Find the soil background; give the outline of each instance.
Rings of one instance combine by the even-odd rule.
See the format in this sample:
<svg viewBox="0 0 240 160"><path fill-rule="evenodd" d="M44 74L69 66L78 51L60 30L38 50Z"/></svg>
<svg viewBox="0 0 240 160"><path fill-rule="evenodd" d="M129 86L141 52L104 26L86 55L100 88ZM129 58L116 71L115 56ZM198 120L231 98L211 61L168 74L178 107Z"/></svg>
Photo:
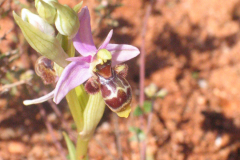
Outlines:
<svg viewBox="0 0 240 160"><path fill-rule="evenodd" d="M169 92L163 99L157 98L154 102L149 134L145 135L147 160L168 160L240 160L240 27L240 0L163 0L153 1L152 11L147 21L143 19L151 1L143 0L100 1L94 0L85 0L83 6L87 5L90 11L92 27L95 44L100 45L110 30L114 29L112 43L136 45L140 50L142 43L142 31L144 23L148 23L145 38L146 65L145 86L153 83L160 89L164 89ZM61 159L56 141L62 146L62 152L67 154L67 149L62 134L66 128L70 128L72 134L76 135L74 124L65 100L57 107L61 110L61 117L51 108L54 104L51 100L40 105L26 106L22 104L22 100L35 98L50 92L55 85L44 85L40 78L35 75L32 81L12 87L0 95L0 160L20 160ZM14 53L18 49L14 62L10 63L9 57L0 60L1 88L7 84L15 84L20 81L20 75L28 71L33 71L36 60L40 55L33 50L24 39L18 26L14 23L12 15L13 10L20 15L21 8L28 8L34 12L34 0L0 0L0 56ZM108 160L115 159L134 160L140 159L139 142L134 138L135 134L128 129L131 127L142 127L145 133L149 114L143 115L143 123L140 123L140 118L131 114L128 119L118 118L107 107L104 115L89 145L89 159L98 160ZM132 106L133 110L137 107L139 100L139 56L128 62L129 70L127 78L133 88L133 99ZM59 0L61 4L66 4L72 7L80 1ZM94 11L101 4L109 4L109 8L99 12ZM54 139L47 129L46 121L51 125ZM119 1L123 5L120 7L114 7ZM43 108L44 114L40 112Z"/></svg>

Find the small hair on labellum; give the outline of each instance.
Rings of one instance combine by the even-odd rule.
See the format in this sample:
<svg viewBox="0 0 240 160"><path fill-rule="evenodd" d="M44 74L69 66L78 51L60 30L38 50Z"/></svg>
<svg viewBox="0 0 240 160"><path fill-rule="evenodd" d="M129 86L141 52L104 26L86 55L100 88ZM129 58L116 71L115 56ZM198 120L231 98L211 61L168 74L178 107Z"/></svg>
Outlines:
<svg viewBox="0 0 240 160"><path fill-rule="evenodd" d="M44 83L46 84L50 84L55 82L57 77L56 73L53 67L54 67L54 62L47 58L43 56L41 56L41 58L40 56L36 62L35 67L36 74L41 77Z"/></svg>
<svg viewBox="0 0 240 160"><path fill-rule="evenodd" d="M99 91L100 90L104 100L106 104L111 110L115 112L119 112L125 109L130 105L132 98L132 93L131 88L128 82L125 78L127 74L128 66L124 64L125 65L119 65L117 66L113 69L111 66L111 61L109 60L103 64L100 64L96 65L96 71L93 73L97 76L94 78L89 79L85 85L85 88L88 93L93 94Z"/></svg>
<svg viewBox="0 0 240 160"><path fill-rule="evenodd" d="M126 78L128 71L128 66L126 64L122 64L120 65L116 65L114 69L118 75L120 75L122 77Z"/></svg>
<svg viewBox="0 0 240 160"><path fill-rule="evenodd" d="M90 94L94 94L98 92L99 92L99 83L95 77L92 77L86 82L85 87L86 92L88 92Z"/></svg>

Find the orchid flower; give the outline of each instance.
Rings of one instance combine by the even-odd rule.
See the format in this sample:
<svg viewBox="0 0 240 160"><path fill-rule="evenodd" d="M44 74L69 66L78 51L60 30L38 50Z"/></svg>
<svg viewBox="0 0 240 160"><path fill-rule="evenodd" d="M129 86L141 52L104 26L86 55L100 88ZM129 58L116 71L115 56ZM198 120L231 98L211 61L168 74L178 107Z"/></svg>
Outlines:
<svg viewBox="0 0 240 160"><path fill-rule="evenodd" d="M92 77L92 69L91 65L95 59L96 55L99 50L104 49L108 50L112 55L112 66L122 63L135 57L141 52L135 47L130 45L122 44L111 44L109 43L113 33L113 29L109 32L105 40L99 48L97 49L94 44L92 34L91 32L90 15L88 8L84 7L78 15L80 24L81 24L78 31L76 35L73 39L73 44L75 48L82 56L76 57L67 58L67 60L72 62L64 69L61 75L54 90L48 94L42 97L36 99L30 100L25 100L23 104L28 105L35 104L44 102L50 99L54 98L55 103L59 103L66 95L70 90L78 86L83 83L91 77Z"/></svg>
<svg viewBox="0 0 240 160"><path fill-rule="evenodd" d="M91 32L90 17L89 11L87 7L84 7L78 15L80 23L80 27L76 35L73 39L73 44L75 48L82 56L78 57L73 57L66 59L71 62L64 70L61 75L58 81L55 89L54 100L57 104L64 98L69 91L83 83L91 77L93 76L92 69L92 65L94 65L94 60L96 59L96 55L100 50L105 49L112 54L112 66L119 64L135 57L141 52L135 47L130 45L120 44L111 44L109 43L113 33L113 31L111 30L102 44L97 50L96 46L94 44L92 34Z"/></svg>

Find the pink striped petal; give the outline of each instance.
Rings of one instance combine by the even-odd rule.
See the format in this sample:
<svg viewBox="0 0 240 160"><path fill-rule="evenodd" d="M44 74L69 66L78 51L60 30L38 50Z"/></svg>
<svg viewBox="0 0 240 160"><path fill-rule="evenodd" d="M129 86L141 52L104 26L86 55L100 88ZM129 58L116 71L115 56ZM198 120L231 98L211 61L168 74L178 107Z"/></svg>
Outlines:
<svg viewBox="0 0 240 160"><path fill-rule="evenodd" d="M139 49L131 45L119 44L108 44L106 48L106 49L112 53L112 66L114 66L118 64L122 63L131 59L135 57L140 53Z"/></svg>
<svg viewBox="0 0 240 160"><path fill-rule="evenodd" d="M64 70L61 75L55 89L54 102L58 104L66 95L70 90L78 86L84 82L92 76L90 71L89 70L89 63L71 62Z"/></svg>
<svg viewBox="0 0 240 160"><path fill-rule="evenodd" d="M71 57L66 59L67 61L78 62L85 62L90 63L92 58L92 56L88 55L90 56L82 57L84 56L80 57Z"/></svg>
<svg viewBox="0 0 240 160"><path fill-rule="evenodd" d="M42 103L49 100L50 98L51 100L54 96L54 94L55 90L51 91L53 92L48 93L48 94L36 99L30 100L24 100L23 103L25 105L29 105Z"/></svg>
<svg viewBox="0 0 240 160"><path fill-rule="evenodd" d="M76 35L73 39L73 44L75 48L82 56L87 56L96 53L97 50L94 44L92 36L90 20L90 15L89 11L87 7L84 7L78 15L80 23L80 26L78 31Z"/></svg>
<svg viewBox="0 0 240 160"><path fill-rule="evenodd" d="M111 30L108 34L106 38L102 44L99 48L98 50L103 49L107 48L106 47L109 43L113 34L113 30Z"/></svg>

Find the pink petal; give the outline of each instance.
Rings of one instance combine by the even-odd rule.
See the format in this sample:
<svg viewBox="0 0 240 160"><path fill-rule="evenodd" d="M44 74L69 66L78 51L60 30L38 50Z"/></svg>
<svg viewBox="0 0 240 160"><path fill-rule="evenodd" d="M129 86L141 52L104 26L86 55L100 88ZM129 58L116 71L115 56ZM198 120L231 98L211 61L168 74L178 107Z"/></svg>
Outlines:
<svg viewBox="0 0 240 160"><path fill-rule="evenodd" d="M73 44L76 50L83 56L87 56L92 54L96 52L97 50L94 44L91 31L90 16L90 15L89 11L87 7L84 7L78 15L80 23L80 26L78 32L74 38L73 39Z"/></svg>
<svg viewBox="0 0 240 160"><path fill-rule="evenodd" d="M107 48L106 47L109 43L113 34L113 30L111 30L108 34L106 38L102 44L99 48L98 50L103 49Z"/></svg>
<svg viewBox="0 0 240 160"><path fill-rule="evenodd" d="M42 103L48 100L53 98L54 96L54 94L55 90L51 91L53 92L48 93L48 94L36 99L30 100L24 100L23 103L25 105L29 105Z"/></svg>
<svg viewBox="0 0 240 160"><path fill-rule="evenodd" d="M90 56L85 57L81 56L83 57L71 57L66 59L67 61L78 62L85 62L90 63L92 58L92 56L88 55Z"/></svg>
<svg viewBox="0 0 240 160"><path fill-rule="evenodd" d="M106 49L112 53L112 66L114 66L118 64L122 63L131 59L135 57L140 53L139 49L131 45L119 44L108 44L106 48Z"/></svg>
<svg viewBox="0 0 240 160"><path fill-rule="evenodd" d="M92 76L89 70L89 63L71 62L64 70L61 75L55 89L54 102L58 104L66 95L70 90L76 87L84 82Z"/></svg>

